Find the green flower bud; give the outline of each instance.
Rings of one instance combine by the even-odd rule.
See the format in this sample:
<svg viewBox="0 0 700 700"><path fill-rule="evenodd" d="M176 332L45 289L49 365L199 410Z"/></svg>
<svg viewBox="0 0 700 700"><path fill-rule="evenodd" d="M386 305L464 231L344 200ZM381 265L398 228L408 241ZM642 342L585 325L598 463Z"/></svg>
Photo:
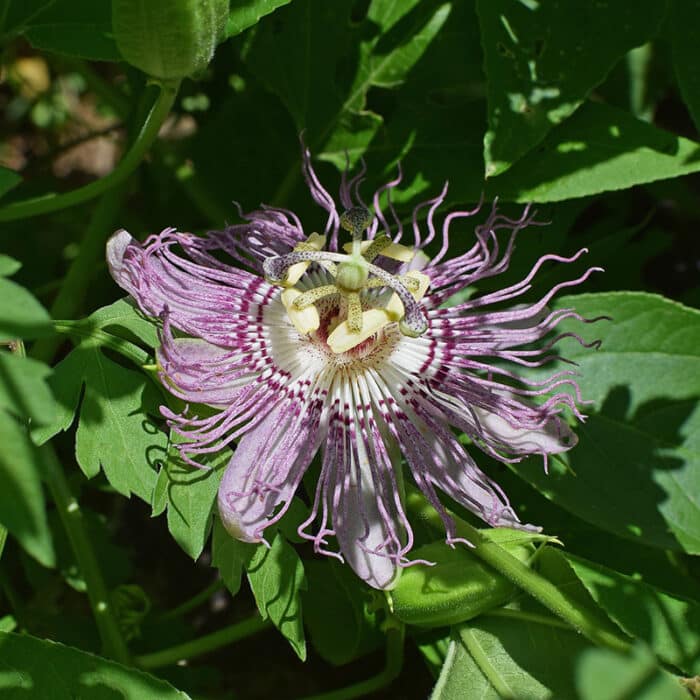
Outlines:
<svg viewBox="0 0 700 700"><path fill-rule="evenodd" d="M112 21L115 40L124 59L150 76L161 80L178 80L204 69L212 59L216 46L223 37L229 9L229 0L112 0Z"/></svg>
<svg viewBox="0 0 700 700"><path fill-rule="evenodd" d="M435 562L435 566L417 565L405 568L396 586L390 593L394 612L397 618L408 624L429 627L438 627L461 623L508 602L517 591L516 587L507 579L480 560L465 545L457 545L454 549L440 541L419 547L412 552L413 558ZM489 530L488 536L521 561L526 562L533 555L532 536L528 533L504 529Z"/></svg>

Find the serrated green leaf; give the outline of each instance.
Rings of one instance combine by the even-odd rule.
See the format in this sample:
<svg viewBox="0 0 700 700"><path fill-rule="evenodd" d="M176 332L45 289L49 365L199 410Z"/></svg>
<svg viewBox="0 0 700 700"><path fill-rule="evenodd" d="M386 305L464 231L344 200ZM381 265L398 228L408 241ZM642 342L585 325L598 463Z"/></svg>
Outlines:
<svg viewBox="0 0 700 700"><path fill-rule="evenodd" d="M189 696L175 689L169 684L133 667L128 668L110 660L58 643L26 635L0 632L0 685L3 697L9 700L20 700L29 696L54 700L74 700L79 697L88 700L104 700L115 697L139 699L178 700L189 700Z"/></svg>
<svg viewBox="0 0 700 700"><path fill-rule="evenodd" d="M565 323L560 328L603 340L599 351L587 350L571 339L564 339L559 346L562 356L578 362L582 395L595 403L585 424L578 426L579 444L565 456L574 472L552 460L549 475L544 474L539 460L513 465L513 469L559 505L596 526L652 546L700 553L700 354L700 313L658 296L643 293L621 292L584 295L560 299L561 306L574 306L584 317L611 316L613 321L597 323L594 328L582 330L580 323Z"/></svg>
<svg viewBox="0 0 700 700"><path fill-rule="evenodd" d="M167 521L169 530L175 540L190 557L197 559L201 553L211 529L213 512L222 469L230 457L227 449L206 462L210 469L198 469L183 462L175 449L171 446L166 464L161 470L166 472L164 492L167 503ZM163 498L159 497L159 508Z"/></svg>
<svg viewBox="0 0 700 700"><path fill-rule="evenodd" d="M259 610L264 620L269 618L290 643L301 660L306 659L306 646L303 629L301 591L306 585L303 565L295 550L278 534L273 541L270 548L259 546L249 565L247 572L249 582Z"/></svg>
<svg viewBox="0 0 700 700"><path fill-rule="evenodd" d="M597 102L587 102L571 118L550 132L541 144L504 174L489 181L486 192L491 196L497 195L507 201L530 202L551 202L628 188L640 184L677 177L700 171L700 144L657 128L632 116L628 112Z"/></svg>
<svg viewBox="0 0 700 700"><path fill-rule="evenodd" d="M118 61L121 57L112 36L111 9L111 0L55 0L46 4L43 10L24 23L23 34L34 48L46 51L93 60L110 61Z"/></svg>
<svg viewBox="0 0 700 700"><path fill-rule="evenodd" d="M637 700L686 700L690 696L671 675L659 668L652 654L645 647L635 647L632 653L626 656L605 649L590 649L582 653L577 663L576 674L576 686L580 700L626 700L630 698Z"/></svg>
<svg viewBox="0 0 700 700"><path fill-rule="evenodd" d="M697 49L700 41L700 0L672 0L670 16L670 34L674 67L681 94L692 116L697 128L700 130L700 56Z"/></svg>
<svg viewBox="0 0 700 700"><path fill-rule="evenodd" d="M76 456L82 470L88 478L94 477L101 468L114 488L127 497L132 493L150 503L157 476L154 465L165 456L167 436L155 426L149 415L158 415L159 392L146 377L111 361L93 341L86 341L78 346L56 366L49 382L59 406L55 420L47 428L34 430L32 434L35 441L41 443L72 424L83 385L85 389L79 412L76 439Z"/></svg>
<svg viewBox="0 0 700 700"><path fill-rule="evenodd" d="M263 17L270 14L280 7L289 4L290 0L231 0L229 12L229 17L226 26L226 36L231 37L235 36L258 23Z"/></svg>
<svg viewBox="0 0 700 700"><path fill-rule="evenodd" d="M0 197L18 185L22 180L21 176L13 170L2 166L0 166ZM11 272L6 274L12 274Z"/></svg>
<svg viewBox="0 0 700 700"><path fill-rule="evenodd" d="M596 3L514 2L510 0L478 0L477 4L487 76L489 129L483 142L487 176L494 176L506 170L540 141L554 127L572 114L595 86L603 80L614 64L632 48L646 42L657 33L666 9L666 3L655 0L642 0L632 5L625 0L605 0Z"/></svg>
<svg viewBox="0 0 700 700"><path fill-rule="evenodd" d="M19 542L26 551L44 565L50 567L54 565L55 557L51 535L46 515L46 507L41 482L42 465L38 450L31 442L24 426L20 425L12 416L0 411L0 474L0 522Z"/></svg>
<svg viewBox="0 0 700 700"><path fill-rule="evenodd" d="M567 562L593 598L623 630L631 636L645 641L659 658L692 675L700 675L700 603L673 596L632 577L623 575L593 562L570 555L566 555Z"/></svg>
<svg viewBox="0 0 700 700"><path fill-rule="evenodd" d="M76 455L81 468L88 478L95 476L102 467L108 480L116 490L127 496L134 493L149 503L156 478L154 463L163 457L167 441L164 433L158 430L148 417L147 412L153 413L157 410L158 394L153 385L142 376L111 361L95 346L81 346L72 351L80 357L80 363L84 368L85 392L81 406L76 441Z"/></svg>
<svg viewBox="0 0 700 700"><path fill-rule="evenodd" d="M46 381L51 372L48 366L30 358L21 357L5 352L0 352L0 407L12 413L18 418L31 419L32 423L42 425L50 423L54 420L56 409L54 399Z"/></svg>

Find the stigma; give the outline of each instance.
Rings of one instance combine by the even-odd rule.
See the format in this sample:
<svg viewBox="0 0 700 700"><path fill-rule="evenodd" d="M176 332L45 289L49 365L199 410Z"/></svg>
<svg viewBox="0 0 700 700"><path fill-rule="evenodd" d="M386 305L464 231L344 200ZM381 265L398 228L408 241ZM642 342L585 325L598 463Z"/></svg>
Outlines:
<svg viewBox="0 0 700 700"><path fill-rule="evenodd" d="M332 352L338 354L347 352L367 341L389 324L397 324L401 334L417 338L428 330L428 324L419 303L429 287L430 278L416 269L395 275L381 266L381 258L391 259L404 264L410 263L416 253L413 249L393 242L388 236L381 234L372 239L365 239L364 235L372 221L372 214L364 207L353 207L342 214L339 225L351 235L351 240L343 246L343 253L325 250L326 238L314 232L286 255L268 257L263 264L265 275L269 282L283 287L281 299L290 320L299 333L305 335L314 334L323 326L325 342ZM319 267L309 269L314 263Z"/></svg>

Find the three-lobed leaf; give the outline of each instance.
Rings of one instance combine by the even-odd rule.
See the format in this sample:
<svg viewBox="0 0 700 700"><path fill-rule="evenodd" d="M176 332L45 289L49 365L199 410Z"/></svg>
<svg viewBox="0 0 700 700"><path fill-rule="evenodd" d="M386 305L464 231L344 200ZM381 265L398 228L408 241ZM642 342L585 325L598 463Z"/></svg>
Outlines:
<svg viewBox="0 0 700 700"><path fill-rule="evenodd" d="M594 402L585 423L576 427L580 443L566 455L569 467L552 460L548 476L536 459L512 467L554 502L598 527L657 547L700 553L700 405L700 313L659 296L644 293L622 292L579 295L559 300L561 307L572 306L585 317L609 316L613 318L584 329L579 322L566 322L561 329L603 340L598 351L583 348L573 339L564 339L559 346L562 356L578 363L583 397Z"/></svg>

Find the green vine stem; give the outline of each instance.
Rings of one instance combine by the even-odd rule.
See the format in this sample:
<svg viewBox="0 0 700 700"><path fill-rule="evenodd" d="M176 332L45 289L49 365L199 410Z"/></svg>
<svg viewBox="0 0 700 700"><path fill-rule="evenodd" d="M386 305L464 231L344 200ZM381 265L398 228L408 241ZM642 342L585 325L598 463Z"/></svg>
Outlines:
<svg viewBox="0 0 700 700"><path fill-rule="evenodd" d="M72 263L62 283L59 291L50 309L50 313L53 318L69 318L75 316L79 311L86 294L89 282L93 277L97 260L103 257L105 241L111 230L111 225L123 199L125 183L120 183L99 198L80 245L79 253ZM34 358L49 363L52 359L62 339L58 336L51 336L37 340L31 353Z"/></svg>
<svg viewBox="0 0 700 700"><path fill-rule="evenodd" d="M61 194L50 194L13 203L0 209L0 222L32 217L67 208L90 200L109 190L127 178L138 166L154 141L174 102L179 88L179 83L158 83L159 92L130 149L111 173L104 177L83 187Z"/></svg>
<svg viewBox="0 0 700 700"><path fill-rule="evenodd" d="M470 524L451 514L455 521L457 533L472 544L471 552L511 581L580 633L595 643L617 651L626 652L631 648L629 641L612 630L610 624L606 630L604 621L579 606L551 582L521 562ZM418 517L442 528L442 522L434 509L417 490L412 487L407 501L409 509Z"/></svg>
<svg viewBox="0 0 700 700"><path fill-rule="evenodd" d="M68 336L78 343L89 341L101 346L108 347L131 361L141 368L149 359L149 355L145 350L122 338L95 327L87 318L79 321L61 320L53 321L53 328L56 333Z"/></svg>
<svg viewBox="0 0 700 700"><path fill-rule="evenodd" d="M88 535L79 503L73 495L67 482L63 470L52 445L49 443L40 448L46 482L52 494L57 510L68 536L80 570L86 582L87 592L93 613L106 655L124 664L130 663L130 654L120 628L91 542Z"/></svg>
<svg viewBox="0 0 700 700"><path fill-rule="evenodd" d="M160 620L164 620L173 619L182 616L195 609L209 600L213 594L225 587L223 580L217 578L208 586L188 600L174 608L164 613L160 616Z"/></svg>
<svg viewBox="0 0 700 700"><path fill-rule="evenodd" d="M239 641L270 627L272 623L268 620L264 620L257 614L247 619L212 633L184 643L155 652L135 657L135 663L142 668L151 669L175 664L180 660L193 658L215 650L222 647Z"/></svg>
<svg viewBox="0 0 700 700"><path fill-rule="evenodd" d="M387 632L386 663L382 671L373 677L360 682L337 690L311 696L307 696L304 700L350 700L361 697L377 691L387 686L399 676L403 665L404 631L404 626L398 628L390 628Z"/></svg>

